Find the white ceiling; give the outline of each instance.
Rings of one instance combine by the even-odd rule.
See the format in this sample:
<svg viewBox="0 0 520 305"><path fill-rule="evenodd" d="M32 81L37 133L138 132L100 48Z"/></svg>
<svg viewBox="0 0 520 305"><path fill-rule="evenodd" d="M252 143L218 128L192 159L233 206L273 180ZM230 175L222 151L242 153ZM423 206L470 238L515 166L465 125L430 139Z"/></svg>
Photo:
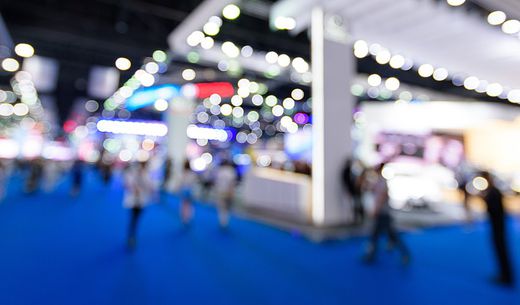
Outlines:
<svg viewBox="0 0 520 305"><path fill-rule="evenodd" d="M507 13L508 18L520 19L520 1L516 0L472 0L479 4L483 7L488 9L490 11L499 10L503 11Z"/></svg>
<svg viewBox="0 0 520 305"><path fill-rule="evenodd" d="M401 54L414 60L418 64L429 63L437 67L447 68L452 73L460 73L464 76L474 75L489 82L497 82L510 89L520 89L520 38L502 33L499 27L494 27L488 24L485 17L475 13L470 13L462 7L450 7L443 1L423 0L283 0L273 6L271 17L282 16L295 18L297 25L295 32L302 31L310 25L310 12L312 7L320 5L327 11L343 16L347 23L347 27L354 40L363 39L370 43L378 43L390 50L391 54ZM503 0L495 2L509 2L516 5L517 0ZM520 12L520 7L515 11ZM479 0L489 2L491 0Z"/></svg>

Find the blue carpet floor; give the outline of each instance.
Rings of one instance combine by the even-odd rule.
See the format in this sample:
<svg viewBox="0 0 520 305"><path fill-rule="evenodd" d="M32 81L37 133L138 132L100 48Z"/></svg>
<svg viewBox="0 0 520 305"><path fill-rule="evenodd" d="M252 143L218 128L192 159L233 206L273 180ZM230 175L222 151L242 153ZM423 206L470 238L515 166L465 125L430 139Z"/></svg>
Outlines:
<svg viewBox="0 0 520 305"><path fill-rule="evenodd" d="M137 248L132 254L124 247L129 214L121 205L122 191L117 181L107 188L89 175L88 184L74 201L68 194L68 181L63 182L53 194L40 193L30 196L22 194L20 181L13 179L6 199L0 206L0 305L27 304L83 304L87 305L148 304L363 304L520 304L520 288L502 288L489 283L488 278L494 274L494 260L489 245L487 226L482 222L469 232L460 227L434 229L405 234L404 238L413 252L413 260L407 268L400 266L398 254L381 251L376 264L368 266L360 262L364 240L358 239L320 244L311 243L296 232L291 234L257 223L233 217L228 232L219 231L214 208L197 204L194 225L188 230L182 230L177 214L178 204L176 197L168 197L165 203L148 207L143 213ZM520 276L520 226L513 220L510 224L511 246L517 272Z"/></svg>

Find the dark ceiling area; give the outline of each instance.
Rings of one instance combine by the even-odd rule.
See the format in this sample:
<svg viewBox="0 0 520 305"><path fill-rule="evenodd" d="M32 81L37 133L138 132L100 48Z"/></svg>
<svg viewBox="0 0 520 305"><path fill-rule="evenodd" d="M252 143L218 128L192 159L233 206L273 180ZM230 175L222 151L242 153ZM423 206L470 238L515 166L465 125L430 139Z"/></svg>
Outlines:
<svg viewBox="0 0 520 305"><path fill-rule="evenodd" d="M26 42L34 46L37 54L58 60L60 69L57 89L53 94L56 98L61 121L66 117L74 100L78 97L87 96L85 87L90 67L97 65L106 66L113 66L115 59L121 56L129 58L134 64L131 70L122 73L121 81L128 79L145 57L149 56L154 49L168 49L167 37L203 0L162 1L154 0L95 0L89 1L45 0L1 0L0 5L0 12L15 43ZM287 54L292 57L299 56L309 60L310 56L309 37L305 31L297 36L292 36L286 32L275 32L270 30L266 9L276 0L251 0L246 2L264 8L263 11L248 9L251 5L244 7L241 17L233 21L226 21L216 39L220 41L230 40L239 45L251 45L254 49L266 51L273 50ZM456 87L449 81L439 82L421 78L414 71L402 71L379 65L371 58L358 59L358 71L364 73L373 73L377 71L383 77L396 76L404 82L458 95L471 98L490 99L482 95Z"/></svg>

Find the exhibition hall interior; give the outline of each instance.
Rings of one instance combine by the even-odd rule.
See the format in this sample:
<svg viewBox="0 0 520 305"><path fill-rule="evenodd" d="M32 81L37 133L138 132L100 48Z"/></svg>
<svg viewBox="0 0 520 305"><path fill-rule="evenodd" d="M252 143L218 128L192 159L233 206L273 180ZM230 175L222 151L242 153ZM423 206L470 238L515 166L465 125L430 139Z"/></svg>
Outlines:
<svg viewBox="0 0 520 305"><path fill-rule="evenodd" d="M520 304L520 2L513 0L0 0L0 293L0 305L53 304L117 305L179 304L268 305L295 304Z"/></svg>

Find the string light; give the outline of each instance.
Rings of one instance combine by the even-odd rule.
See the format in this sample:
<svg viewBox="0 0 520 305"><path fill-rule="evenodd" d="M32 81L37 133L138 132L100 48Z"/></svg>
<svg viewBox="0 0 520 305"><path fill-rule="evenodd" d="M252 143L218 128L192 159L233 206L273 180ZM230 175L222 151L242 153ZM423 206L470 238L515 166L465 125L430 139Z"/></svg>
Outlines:
<svg viewBox="0 0 520 305"><path fill-rule="evenodd" d="M447 0L447 3L451 6L459 6L465 3L466 0Z"/></svg>
<svg viewBox="0 0 520 305"><path fill-rule="evenodd" d="M14 72L18 70L20 66L19 62L16 59L12 58L6 58L2 61L1 65L4 70L10 72Z"/></svg>
<svg viewBox="0 0 520 305"><path fill-rule="evenodd" d="M237 19L240 15L240 9L237 5L233 4L228 4L223 8L222 13L223 17L229 20L233 20Z"/></svg>
<svg viewBox="0 0 520 305"><path fill-rule="evenodd" d="M502 11L494 11L489 14L487 18L488 23L492 25L499 25L505 22L507 17L506 18L506 14Z"/></svg>
<svg viewBox="0 0 520 305"><path fill-rule="evenodd" d="M34 54L34 49L30 44L24 43L20 43L15 46L15 52L18 56L27 58L33 56Z"/></svg>
<svg viewBox="0 0 520 305"><path fill-rule="evenodd" d="M421 77L426 78L432 76L434 72L434 69L432 65L428 64L422 64L418 69L418 73Z"/></svg>
<svg viewBox="0 0 520 305"><path fill-rule="evenodd" d="M507 34L515 34L519 32L520 32L520 21L513 19L512 20L508 20L503 23L502 26L502 31Z"/></svg>

